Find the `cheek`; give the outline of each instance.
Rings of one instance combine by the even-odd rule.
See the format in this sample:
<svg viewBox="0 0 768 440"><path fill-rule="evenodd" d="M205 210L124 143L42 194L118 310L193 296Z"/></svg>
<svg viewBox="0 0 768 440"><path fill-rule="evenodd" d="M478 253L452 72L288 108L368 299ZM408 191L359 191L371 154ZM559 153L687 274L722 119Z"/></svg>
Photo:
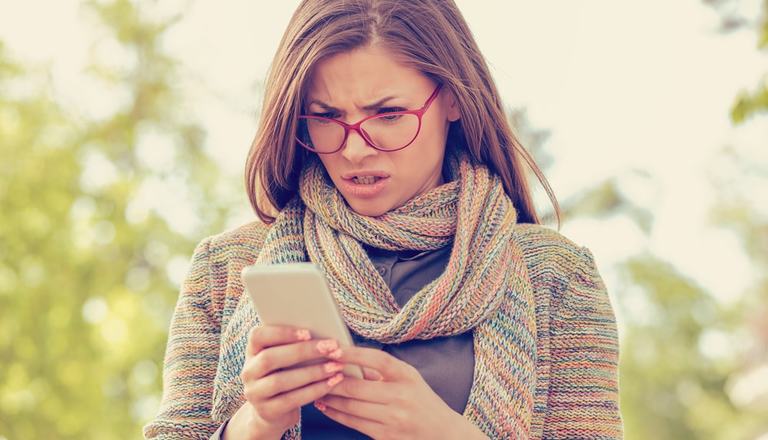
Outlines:
<svg viewBox="0 0 768 440"><path fill-rule="evenodd" d="M398 157L397 166L398 173L405 181L409 182L409 186L415 185L418 186L422 184L424 180L431 178L438 169L442 169L442 160L444 152L444 146L435 145L433 139L429 142L424 144L411 145L404 151L402 156Z"/></svg>
<svg viewBox="0 0 768 440"><path fill-rule="evenodd" d="M334 176L336 175L337 166L338 160L334 160L335 153L330 155L318 155L324 167L327 171L329 175Z"/></svg>

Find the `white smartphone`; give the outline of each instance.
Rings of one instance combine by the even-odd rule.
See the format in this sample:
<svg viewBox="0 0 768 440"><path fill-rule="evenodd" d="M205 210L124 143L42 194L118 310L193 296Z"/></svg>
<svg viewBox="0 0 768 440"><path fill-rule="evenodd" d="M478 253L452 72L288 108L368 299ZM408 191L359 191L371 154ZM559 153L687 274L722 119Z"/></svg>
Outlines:
<svg viewBox="0 0 768 440"><path fill-rule="evenodd" d="M348 329L341 316L323 274L317 266L307 262L267 265L253 265L245 267L241 274L243 283L251 299L256 313L263 324L272 325L285 325L308 329L313 337L319 339L332 338L337 340L340 347L353 346L353 341ZM364 378L360 366L348 364L342 372L353 377ZM298 366L310 365L325 362L329 359L320 358L295 365Z"/></svg>

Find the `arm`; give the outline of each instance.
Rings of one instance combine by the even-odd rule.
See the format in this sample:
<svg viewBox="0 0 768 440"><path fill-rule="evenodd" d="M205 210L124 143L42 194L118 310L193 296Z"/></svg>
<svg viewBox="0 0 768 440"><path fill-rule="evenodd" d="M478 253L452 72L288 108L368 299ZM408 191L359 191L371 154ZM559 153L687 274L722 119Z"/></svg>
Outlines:
<svg viewBox="0 0 768 440"><path fill-rule="evenodd" d="M551 333L551 350L552 360L547 413L545 417L543 437L549 439L581 438L586 439L620 439L624 434L619 408L618 379L618 364L619 356L618 333L614 314L606 288L595 264L593 254L585 247L579 247L578 252L578 261L566 288L559 297L554 299Z"/></svg>
<svg viewBox="0 0 768 440"><path fill-rule="evenodd" d="M218 361L220 325L218 314L212 308L209 256L210 237L199 243L193 254L191 267L181 289L171 321L163 368L163 390L159 413L143 428L145 439L208 439L219 427L220 423L213 421L210 417L212 394L212 385Z"/></svg>

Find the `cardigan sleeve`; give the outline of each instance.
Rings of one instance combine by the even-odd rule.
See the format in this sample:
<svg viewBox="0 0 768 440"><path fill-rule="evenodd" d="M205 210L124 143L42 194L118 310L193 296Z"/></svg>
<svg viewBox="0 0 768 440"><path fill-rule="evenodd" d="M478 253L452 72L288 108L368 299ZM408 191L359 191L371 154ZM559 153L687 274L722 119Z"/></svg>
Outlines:
<svg viewBox="0 0 768 440"><path fill-rule="evenodd" d="M181 288L171 320L163 367L163 389L159 412L143 429L144 439L209 439L221 425L210 418L213 383L218 360L220 327L220 320L214 309L211 297L211 281L209 260L211 236L200 242L194 251L190 268Z"/></svg>
<svg viewBox="0 0 768 440"><path fill-rule="evenodd" d="M578 260L563 293L556 300L551 328L551 351L552 359L547 411L544 423L543 439L621 439L623 435L623 425L619 407L618 378L618 365L619 357L618 334L614 312L603 280L597 269L593 255L587 247L578 247Z"/></svg>
<svg viewBox="0 0 768 440"><path fill-rule="evenodd" d="M220 440L223 438L223 434L226 427L229 421L228 419L227 421L226 421L220 425L216 432L214 432L209 439L210 440Z"/></svg>

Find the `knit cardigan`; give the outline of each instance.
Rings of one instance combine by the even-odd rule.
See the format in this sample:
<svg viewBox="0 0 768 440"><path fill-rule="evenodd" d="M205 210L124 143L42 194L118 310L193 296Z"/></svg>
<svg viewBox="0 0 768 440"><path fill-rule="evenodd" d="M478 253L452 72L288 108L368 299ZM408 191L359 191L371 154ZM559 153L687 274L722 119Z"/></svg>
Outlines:
<svg viewBox="0 0 768 440"><path fill-rule="evenodd" d="M618 439L623 437L623 424L619 409L618 392L618 334L613 308L591 251L548 227L531 224L516 224L513 238L522 249L534 295L536 322L536 381L533 418L529 435L530 439ZM193 253L191 267L181 289L171 321L163 368L163 392L158 415L143 428L146 439L208 439L238 408L232 405L233 400L242 400L242 390L234 390L222 379L240 371L243 365L234 365L221 348L227 341L227 325L244 290L240 277L241 269L256 260L269 227L261 222L253 222L202 240Z"/></svg>

